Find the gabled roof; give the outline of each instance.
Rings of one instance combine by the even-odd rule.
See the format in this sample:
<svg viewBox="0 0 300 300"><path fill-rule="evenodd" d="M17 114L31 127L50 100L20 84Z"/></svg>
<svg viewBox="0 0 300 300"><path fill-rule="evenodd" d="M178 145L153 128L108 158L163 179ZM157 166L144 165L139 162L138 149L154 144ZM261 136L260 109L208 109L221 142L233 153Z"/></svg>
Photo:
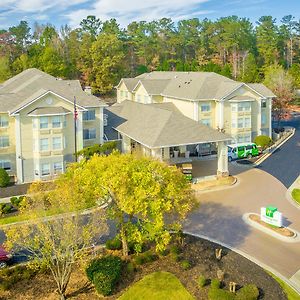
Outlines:
<svg viewBox="0 0 300 300"><path fill-rule="evenodd" d="M61 115L65 115L71 113L71 111L59 106L60 107L41 107L37 108L27 114L30 116L40 116Z"/></svg>
<svg viewBox="0 0 300 300"><path fill-rule="evenodd" d="M217 131L207 126L194 121L180 113L172 103L150 104L144 104L126 100L119 104L116 104L106 109L110 113L108 119L109 126L114 127L117 131L150 148L159 148L164 147L184 145L232 140L230 136Z"/></svg>
<svg viewBox="0 0 300 300"><path fill-rule="evenodd" d="M134 92L140 84L143 85L149 95L160 95L164 90L170 81L169 79L155 79L151 80L147 79L140 79L132 91Z"/></svg>
<svg viewBox="0 0 300 300"><path fill-rule="evenodd" d="M160 94L163 96L194 101L197 100L222 100L228 96L240 87L245 86L253 90L262 97L276 97L271 91L262 84L247 84L235 81L224 76L211 72L175 72L153 71L155 72L141 74L133 79L138 81L131 81L136 83L135 87L130 90L129 84L125 86L132 92L135 89L139 82L143 85L149 94Z"/></svg>
<svg viewBox="0 0 300 300"><path fill-rule="evenodd" d="M12 113L20 109L44 94L51 92L73 103L74 96L76 97L76 101L79 106L86 107L94 107L105 106L105 103L97 97L88 94L83 91L78 80L61 80L54 77L35 68L31 68L26 70L6 81L0 86L0 112L8 112Z"/></svg>

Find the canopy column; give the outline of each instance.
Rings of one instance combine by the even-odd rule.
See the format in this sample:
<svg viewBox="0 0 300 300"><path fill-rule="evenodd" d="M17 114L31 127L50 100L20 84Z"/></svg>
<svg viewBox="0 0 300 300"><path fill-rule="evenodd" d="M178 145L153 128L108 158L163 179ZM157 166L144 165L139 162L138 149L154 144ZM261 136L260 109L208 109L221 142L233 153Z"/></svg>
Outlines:
<svg viewBox="0 0 300 300"><path fill-rule="evenodd" d="M229 174L228 167L228 163L227 146L225 142L221 141L222 142L218 142L218 163L217 176L222 177L228 176Z"/></svg>

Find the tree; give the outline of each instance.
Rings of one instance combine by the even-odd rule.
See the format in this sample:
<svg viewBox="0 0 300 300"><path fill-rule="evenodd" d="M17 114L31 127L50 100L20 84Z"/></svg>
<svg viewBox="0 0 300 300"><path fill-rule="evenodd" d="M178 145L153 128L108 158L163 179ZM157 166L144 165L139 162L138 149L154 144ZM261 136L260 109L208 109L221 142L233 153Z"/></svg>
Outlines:
<svg viewBox="0 0 300 300"><path fill-rule="evenodd" d="M66 181L62 180L57 180L56 187L53 191L47 192L45 186L38 182L31 185L29 192L29 198L27 198L24 205L21 209L21 214L26 216L27 222L22 224L5 229L5 233L7 237L7 248L22 249L28 253L30 262L30 267L35 268L45 267L50 269L57 286L57 291L61 300L65 299L66 290L75 264L86 259L91 248L100 234L106 233L106 225L104 222L104 211L100 208L95 208L88 212L82 213L82 209L86 208L86 203L84 198L77 193L73 191L74 186L66 185ZM59 214L52 217L46 217L55 213Z"/></svg>
<svg viewBox="0 0 300 300"><path fill-rule="evenodd" d="M120 79L122 75L123 62L123 58L125 57L124 51L123 44L116 35L112 34L104 33L100 34L95 42L94 41L90 50L90 55L92 62L92 66L90 82L94 92L99 93L104 93L111 92L114 86Z"/></svg>
<svg viewBox="0 0 300 300"><path fill-rule="evenodd" d="M8 186L8 185L10 181L9 175L8 174L6 170L2 168L0 168L0 187L3 187L1 188Z"/></svg>
<svg viewBox="0 0 300 300"><path fill-rule="evenodd" d="M0 83L8 79L12 74L11 70L10 69L10 65L9 58L5 56L0 56Z"/></svg>
<svg viewBox="0 0 300 300"><path fill-rule="evenodd" d="M90 15L88 16L80 22L81 30L82 32L87 33L91 36L93 40L95 40L101 29L102 22L97 18L94 16Z"/></svg>
<svg viewBox="0 0 300 300"><path fill-rule="evenodd" d="M264 84L272 90L277 97L273 99L273 105L272 105L274 117L278 122L278 127L280 126L280 122L284 117L287 111L288 105L292 101L294 94L294 84L292 76L285 71L282 66L274 65L267 68L265 74Z"/></svg>
<svg viewBox="0 0 300 300"><path fill-rule="evenodd" d="M9 31L12 35L14 39L14 42L16 46L19 53L24 53L27 49L27 48L30 43L30 36L31 38L30 32L30 28L28 25L27 21L20 21L19 25L10 27L9 30Z"/></svg>
<svg viewBox="0 0 300 300"><path fill-rule="evenodd" d="M140 158L132 155L123 155L115 151L114 153L108 156L94 156L89 160L69 167L65 176L72 179L76 186L82 186L82 193L88 193L87 197L91 199L107 199L111 216L117 223L122 244L124 257L128 255L128 243L134 243L136 251L140 251L143 241L151 241L155 242L157 251L163 250L170 241L170 229L179 229L182 221L194 205L194 198L189 184L181 172L175 167L171 167L159 161L144 157Z"/></svg>

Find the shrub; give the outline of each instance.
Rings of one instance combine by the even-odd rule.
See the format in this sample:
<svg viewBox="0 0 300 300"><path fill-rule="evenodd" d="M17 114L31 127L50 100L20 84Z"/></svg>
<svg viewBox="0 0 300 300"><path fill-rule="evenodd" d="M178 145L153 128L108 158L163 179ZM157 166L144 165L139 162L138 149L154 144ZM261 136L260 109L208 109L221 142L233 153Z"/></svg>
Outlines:
<svg viewBox="0 0 300 300"><path fill-rule="evenodd" d="M11 212L12 210L12 206L10 204L6 203L1 203L0 206L0 215L3 214L7 214Z"/></svg>
<svg viewBox="0 0 300 300"><path fill-rule="evenodd" d="M7 171L2 168L0 168L0 187L4 187L8 186L9 182L10 184L10 179L8 174Z"/></svg>
<svg viewBox="0 0 300 300"><path fill-rule="evenodd" d="M180 254L180 250L178 246L174 245L173 244L170 248L170 253L173 254L178 254L176 255Z"/></svg>
<svg viewBox="0 0 300 300"><path fill-rule="evenodd" d="M101 258L92 260L86 270L86 274L88 278L95 286L97 292L105 296L110 295L113 291L113 290L121 275L122 261L119 257L115 256L107 256Z"/></svg>
<svg viewBox="0 0 300 300"><path fill-rule="evenodd" d="M244 288L239 289L236 295L235 299L242 300L246 300L244 299L251 300L257 300L257 299L259 296L259 292L258 288L254 285L252 284L250 284L243 287Z"/></svg>
<svg viewBox="0 0 300 300"><path fill-rule="evenodd" d="M222 289L216 288L211 287L209 290L208 295L208 299L211 300L234 300L235 298L235 294L228 291ZM244 298L244 300L249 300L246 298Z"/></svg>
<svg viewBox="0 0 300 300"><path fill-rule="evenodd" d="M158 258L156 254L154 254L150 251L146 251L146 252L139 254L134 257L134 261L136 265L140 265L154 261Z"/></svg>
<svg viewBox="0 0 300 300"><path fill-rule="evenodd" d="M206 279L203 275L200 275L197 279L197 283L199 288L203 288L206 284L207 280Z"/></svg>
<svg viewBox="0 0 300 300"><path fill-rule="evenodd" d="M217 279L212 279L211 282L211 288L215 289L219 289L220 287L220 281Z"/></svg>
<svg viewBox="0 0 300 300"><path fill-rule="evenodd" d="M135 271L135 267L133 263L131 262L130 262L126 265L126 269L128 273L133 273Z"/></svg>
<svg viewBox="0 0 300 300"><path fill-rule="evenodd" d="M185 270L190 269L191 265L191 263L187 260L183 260L181 263L182 268Z"/></svg>
<svg viewBox="0 0 300 300"><path fill-rule="evenodd" d="M11 204L16 207L18 208L18 206L19 208L22 202L25 197L26 196L21 196L19 197L11 197L10 200Z"/></svg>
<svg viewBox="0 0 300 300"><path fill-rule="evenodd" d="M293 188L292 195L293 199L300 204L300 189L295 188L294 190Z"/></svg>
<svg viewBox="0 0 300 300"><path fill-rule="evenodd" d="M259 146L260 146L264 149L271 145L272 141L272 140L269 136L263 135L259 135L261 136L258 136L254 139L254 143L258 145Z"/></svg>
<svg viewBox="0 0 300 300"><path fill-rule="evenodd" d="M120 240L116 237L116 238L109 240L107 240L105 244L107 249L112 250L118 250L122 249L122 244Z"/></svg>
<svg viewBox="0 0 300 300"><path fill-rule="evenodd" d="M175 253L172 253L170 254L172 259L177 262L180 260L180 255Z"/></svg>

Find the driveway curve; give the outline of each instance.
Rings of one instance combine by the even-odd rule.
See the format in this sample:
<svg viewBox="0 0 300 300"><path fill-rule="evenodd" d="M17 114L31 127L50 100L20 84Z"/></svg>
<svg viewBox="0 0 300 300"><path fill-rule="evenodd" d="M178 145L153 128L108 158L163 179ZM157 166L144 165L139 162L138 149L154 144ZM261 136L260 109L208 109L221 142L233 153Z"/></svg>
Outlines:
<svg viewBox="0 0 300 300"><path fill-rule="evenodd" d="M246 224L242 219L243 214L249 212L260 213L260 207L273 204L283 213L284 219L284 224L300 232L300 210L297 209L286 200L285 196L287 189L279 180L266 172L258 169L251 169L237 175L238 182L234 187L218 191L200 192L197 195L201 204L199 208L190 215L184 226L185 231L195 235L204 236L234 248L261 263L288 279L300 271L300 243L289 243L283 242L256 229ZM300 293L300 280L299 283L292 282Z"/></svg>

